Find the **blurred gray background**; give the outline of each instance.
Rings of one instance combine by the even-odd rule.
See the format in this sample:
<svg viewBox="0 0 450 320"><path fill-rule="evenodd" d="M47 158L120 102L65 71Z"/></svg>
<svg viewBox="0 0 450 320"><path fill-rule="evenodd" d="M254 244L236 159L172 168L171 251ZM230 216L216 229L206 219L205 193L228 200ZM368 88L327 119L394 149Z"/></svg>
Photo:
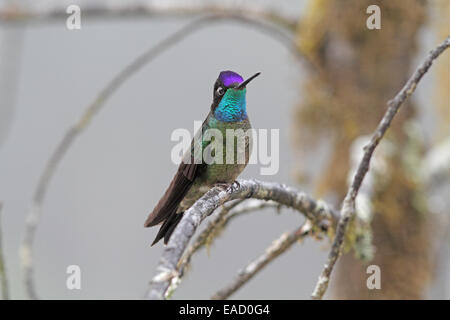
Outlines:
<svg viewBox="0 0 450 320"><path fill-rule="evenodd" d="M213 83L221 70L233 70L246 77L260 70L263 74L249 86L247 99L249 116L255 128L280 128L280 170L276 176L259 176L259 165L250 165L241 177L277 181L308 190L308 186L298 185L294 178L295 165L309 166L312 171L320 159L295 159L290 135L293 106L299 99L298 89L302 76L302 69L286 49L270 38L254 30L230 22L208 27L184 40L138 72L107 102L106 106L68 152L51 183L35 245L35 255L37 288L41 298L82 299L138 299L142 297L153 274L163 248L162 244L150 247L158 228L143 229L143 222L166 188L177 167L170 159L170 152L175 143L170 141L171 132L178 127L193 130L193 120L203 120L210 107ZM189 19L171 19L108 21L91 21L82 17L82 30L68 31L63 23L2 29L2 37L8 37L18 51L1 64L16 67L17 87L8 89L15 101L14 108L0 108L0 200L4 203L3 218L3 239L12 298L24 298L18 254L18 248L23 236L24 221L39 176L49 156L67 128L77 120L84 109L112 77L139 54L186 23ZM291 210L283 209L282 214L267 210L244 216L234 221L211 247L209 255L205 249L194 257L191 270L176 292L174 298L207 298L233 278L239 269L262 252L279 235L300 225L303 218ZM309 298L327 254L327 243L307 239L305 243L295 246L265 269L231 298L245 299L290 299ZM66 290L66 267L73 264L80 265L82 273L82 290ZM300 12L304 2L282 1L281 10Z"/></svg>

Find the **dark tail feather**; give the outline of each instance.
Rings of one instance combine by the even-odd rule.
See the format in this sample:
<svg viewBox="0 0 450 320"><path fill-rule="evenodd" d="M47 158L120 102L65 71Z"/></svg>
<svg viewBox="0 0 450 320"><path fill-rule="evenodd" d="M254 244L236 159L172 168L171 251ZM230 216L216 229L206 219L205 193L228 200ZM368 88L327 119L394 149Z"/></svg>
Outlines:
<svg viewBox="0 0 450 320"><path fill-rule="evenodd" d="M176 215L176 213L178 206L189 189L190 185L184 181L188 180L182 176L179 176L174 179L162 198L160 200L157 205L153 211L148 217L144 224L145 227L149 227L154 226L158 224L167 219L173 215Z"/></svg>
<svg viewBox="0 0 450 320"><path fill-rule="evenodd" d="M162 238L164 237L164 242L166 245L171 235L183 214L177 212L180 204L192 185L198 172L205 164L195 164L193 157L189 163L182 162L179 167L167 190L145 222L143 226L148 227L157 225L162 222L163 223L152 245L158 242Z"/></svg>
<svg viewBox="0 0 450 320"><path fill-rule="evenodd" d="M155 226L174 214L177 210L178 206L190 188L193 182L196 170L198 165L188 164L181 163L179 168L176 174L165 193L156 206L153 211L148 217L144 224L145 227Z"/></svg>
<svg viewBox="0 0 450 320"><path fill-rule="evenodd" d="M171 235L180 221L183 215L183 211L179 213L174 213L169 216L164 222L160 229L159 229L158 233L151 246L155 244L164 237L164 244L167 244L169 240Z"/></svg>

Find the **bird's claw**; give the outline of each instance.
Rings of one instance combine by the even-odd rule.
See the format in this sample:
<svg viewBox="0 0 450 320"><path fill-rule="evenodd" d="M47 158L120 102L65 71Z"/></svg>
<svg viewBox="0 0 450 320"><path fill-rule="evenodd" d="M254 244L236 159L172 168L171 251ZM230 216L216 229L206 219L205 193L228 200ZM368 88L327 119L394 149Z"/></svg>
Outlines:
<svg viewBox="0 0 450 320"><path fill-rule="evenodd" d="M237 189L240 188L240 184L236 179L234 182L230 184L228 183L217 183L216 182L215 187L217 187L223 191L232 191L233 188Z"/></svg>
<svg viewBox="0 0 450 320"><path fill-rule="evenodd" d="M231 185L231 187L237 186L236 187L236 189L240 188L241 186L239 182L240 181L235 180Z"/></svg>
<svg viewBox="0 0 450 320"><path fill-rule="evenodd" d="M215 187L217 187L222 191L226 191L230 186L229 184L225 183L217 183L216 182Z"/></svg>

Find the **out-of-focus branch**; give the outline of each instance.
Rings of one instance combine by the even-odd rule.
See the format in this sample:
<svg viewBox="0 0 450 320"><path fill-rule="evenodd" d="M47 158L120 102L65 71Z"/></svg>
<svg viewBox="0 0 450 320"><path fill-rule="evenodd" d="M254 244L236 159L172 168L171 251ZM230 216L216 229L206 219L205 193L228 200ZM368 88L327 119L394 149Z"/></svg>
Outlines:
<svg viewBox="0 0 450 320"><path fill-rule="evenodd" d="M421 169L422 174L424 179L429 186L429 187L434 188L440 185L443 181L447 181L446 177L447 178L450 172L450 136L430 150L423 161Z"/></svg>
<svg viewBox="0 0 450 320"><path fill-rule="evenodd" d="M180 18L189 16L210 14L226 16L239 16L254 19L261 19L275 24L286 29L295 30L298 21L297 17L290 17L275 10L253 4L237 4L217 3L213 4L209 1L197 2L190 1L184 4L180 3L173 3L169 4L165 1L149 1L146 3L136 3L128 2L123 5L112 5L109 3L80 4L82 19L119 19L130 18L134 19L139 18L165 18L169 17ZM41 24L59 22L63 22L69 16L66 12L67 5L58 1L53 1L53 3L49 3L44 6L37 5L33 6L22 7L15 5L11 5L0 8L0 23L26 23Z"/></svg>
<svg viewBox="0 0 450 320"><path fill-rule="evenodd" d="M20 27L11 27L7 28L0 28L0 108L1 112L0 123L0 148L6 140L10 131L11 125L13 123L15 112L17 96L17 91L19 80L23 42L24 38L24 28Z"/></svg>
<svg viewBox="0 0 450 320"><path fill-rule="evenodd" d="M162 255L156 271L156 275L152 279L147 298L152 299L163 299L171 293L169 286L175 287L179 281L179 274L177 270L178 263L196 229L204 219L220 206L226 202L238 199L253 198L263 200L271 200L292 208L304 214L306 218L310 220L313 225L328 226L333 226L337 218L337 212L329 207L324 201L316 201L306 194L290 187L277 183L262 182L255 180L239 180L239 184L233 184L231 187L224 191L219 188L214 188L209 191L203 196L190 208L184 213L183 217L171 237Z"/></svg>
<svg viewBox="0 0 450 320"><path fill-rule="evenodd" d="M249 200L244 203L241 203L245 200L241 199L228 205L224 205L221 211L210 221L206 227L195 240L187 249L181 260L179 262L177 268L180 279L184 276L186 269L189 265L192 257L195 253L206 245L210 245L217 236L219 232L225 228L229 222L240 215L256 211L267 208L281 208L280 204L270 201L260 201L255 199Z"/></svg>
<svg viewBox="0 0 450 320"><path fill-rule="evenodd" d="M79 120L67 130L46 164L35 191L32 204L25 223L25 235L20 252L25 284L26 292L29 298L36 299L37 297L33 276L33 270L32 249L36 231L38 225L42 214L42 206L48 187L57 167L70 147L76 139L87 127L96 114L104 107L106 101L133 75L148 63L191 34L203 28L212 24L231 20L243 23L254 27L265 34L276 39L294 53L297 58L302 57L298 50L296 50L294 43L290 37L286 35L275 27L266 23L246 17L242 14L238 17L233 16L213 15L200 18L188 24L182 28L152 47L137 58L117 74L104 88L90 105L86 109Z"/></svg>
<svg viewBox="0 0 450 320"><path fill-rule="evenodd" d="M321 68L304 55L296 44L294 34L298 27L298 17L290 17L277 10L253 4L225 4L218 3L212 4L208 1L194 3L190 1L184 3L169 4L165 1L150 1L146 3L127 3L123 5L113 5L105 3L96 3L92 5L85 5L80 8L83 19L101 19L150 18L154 19L168 17L176 18L202 16L214 16L214 22L232 21L254 27L258 30L281 42L295 57L303 61L308 70L323 76ZM22 7L15 5L6 6L0 9L0 23L25 23L42 24L58 22L62 23L69 16L66 12L67 5L55 1L45 6L34 8L32 6Z"/></svg>
<svg viewBox="0 0 450 320"><path fill-rule="evenodd" d="M350 220L355 216L355 200L365 176L368 170L373 153L386 132L390 126L394 117L403 103L415 90L419 82L431 66L434 60L445 50L450 46L450 36L443 43L430 52L428 56L416 70L406 84L394 98L388 102L388 108L371 138L370 143L364 147L364 155L359 165L351 185L343 202L339 222L337 226L335 238L326 263L313 292L312 298L317 299L321 299L327 290L330 276L341 251L347 227Z"/></svg>
<svg viewBox="0 0 450 320"><path fill-rule="evenodd" d="M303 239L311 232L312 226L309 221L306 221L303 226L292 232L283 234L268 247L263 254L251 262L239 272L236 278L226 286L215 293L211 298L215 300L222 300L226 299L250 280L267 265L286 251L296 242Z"/></svg>
<svg viewBox="0 0 450 320"><path fill-rule="evenodd" d="M2 299L7 300L9 299L9 291L5 262L3 253L3 249L2 236L3 238L2 229L2 223L1 225L2 217L2 213L3 205L0 201L0 279L1 287Z"/></svg>

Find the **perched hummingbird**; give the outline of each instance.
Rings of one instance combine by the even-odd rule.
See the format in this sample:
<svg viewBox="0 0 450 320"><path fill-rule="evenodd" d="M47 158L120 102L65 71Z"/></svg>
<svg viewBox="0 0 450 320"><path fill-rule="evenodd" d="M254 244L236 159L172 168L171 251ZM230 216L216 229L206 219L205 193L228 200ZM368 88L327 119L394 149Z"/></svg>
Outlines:
<svg viewBox="0 0 450 320"><path fill-rule="evenodd" d="M181 219L184 212L190 207L204 194L214 186L232 183L248 164L250 139L246 139L243 148L245 148L245 162L234 161L233 163L227 163L227 158L226 135L226 129L241 129L246 131L251 128L246 109L246 85L261 73L256 74L244 81L240 75L231 71L223 71L219 75L214 85L211 109L201 128L192 141L190 150L186 152L176 173L167 190L145 222L145 227L151 227L163 223L152 245L153 245L163 238L166 245L172 233ZM201 153L210 144L212 140L204 139L203 134L209 129L217 129L223 136L223 163L205 162L202 156L200 161L196 161L195 153L200 149ZM238 146L235 145L233 152L238 153ZM231 158L236 159L235 153ZM201 148L195 148L196 144Z"/></svg>

